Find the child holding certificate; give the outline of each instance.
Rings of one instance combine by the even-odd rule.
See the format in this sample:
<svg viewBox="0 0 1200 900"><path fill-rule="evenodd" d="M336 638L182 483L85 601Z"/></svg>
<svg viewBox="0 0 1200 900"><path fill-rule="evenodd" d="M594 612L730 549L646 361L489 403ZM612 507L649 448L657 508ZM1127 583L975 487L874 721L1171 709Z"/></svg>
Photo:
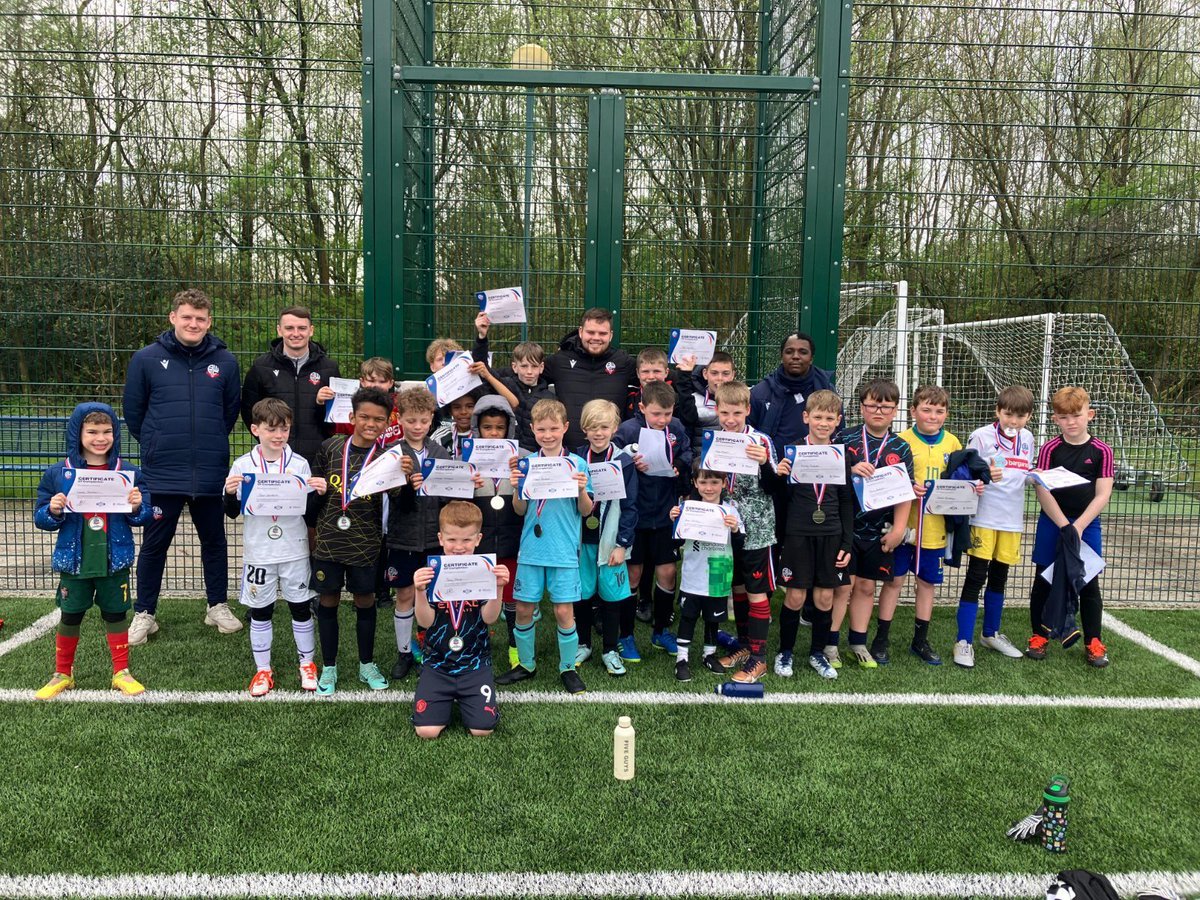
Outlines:
<svg viewBox="0 0 1200 900"><path fill-rule="evenodd" d="M678 649L674 635L668 629L673 613L678 555L668 514L677 501L680 489L680 474L691 471L692 451L685 429L674 416L675 390L663 381L649 381L643 386L638 416L621 424L614 437L617 447L633 447L633 460L638 472L637 504L638 522L629 563L630 584L638 587L646 604L652 603L652 645L674 656ZM653 569L653 577L646 585L642 580L643 568ZM651 438L658 446L650 446Z"/></svg>
<svg viewBox="0 0 1200 900"><path fill-rule="evenodd" d="M337 661L339 641L338 608L343 587L352 594L355 608L360 680L373 690L386 690L388 685L373 659L377 612L375 600L375 572L381 540L381 494L353 497L353 488L363 470L380 450L378 440L386 429L393 400L377 389L362 388L353 395L351 421L355 429L349 437L337 435L324 442L313 467L313 474L332 488L318 499L316 541L312 556L312 585L319 594L317 621L323 664L316 691L320 696L334 694L338 679Z"/></svg>
<svg viewBox="0 0 1200 900"><path fill-rule="evenodd" d="M272 666L273 618L277 594L281 593L289 609L299 662L300 687L308 692L317 690L314 625L312 620L308 535L303 515L254 515L248 508L243 527L243 568L240 601L249 611L251 648L256 670L248 688L252 697L261 697L273 690L275 677ZM308 505L315 510L315 498L326 491L325 479L311 476L308 462L289 448L288 443L293 414L286 401L269 397L253 404L250 428L259 445L233 462L225 484L224 506L227 517L236 518L243 510L246 493L252 493L254 476L261 474L291 475L312 489Z"/></svg>
<svg viewBox="0 0 1200 900"><path fill-rule="evenodd" d="M585 519L580 557L581 600L576 606L576 622L580 644L577 665L590 658L594 602L599 599L601 615L603 645L602 662L611 676L622 676L626 671L622 660L635 661L640 659L634 641L634 603L625 559L633 543L638 519L637 502L637 474L631 454L617 449L611 440L620 424L618 407L610 401L597 398L584 405L581 416L581 426L589 442L577 452L590 466L604 464L611 473L613 465L618 470L624 496L616 499L597 500L595 510ZM594 487L599 495L599 485L594 483Z"/></svg>
<svg viewBox="0 0 1200 900"><path fill-rule="evenodd" d="M441 550L437 543L438 516L445 498L417 494L423 480L421 472L425 459L447 460L451 454L429 436L437 406L433 395L424 387L412 387L401 392L397 401L404 435L399 445L403 453L408 482L392 494L387 531L388 563L387 580L396 591L393 619L397 648L397 659L391 673L392 679L397 681L406 678L416 662L413 651L413 630L414 602L413 573L424 565L427 556L440 554Z"/></svg>
<svg viewBox="0 0 1200 900"><path fill-rule="evenodd" d="M130 696L143 693L144 687L130 675L128 643L129 571L135 556L131 525L144 526L152 517L151 499L136 486L138 470L120 460L120 428L115 412L107 404L91 402L77 405L66 427L67 458L48 467L39 482L34 520L36 528L58 532L52 557L52 570L61 574L55 602L62 612L55 639L55 671L49 682L36 692L36 699L50 699L75 686L73 667L84 614L94 605L99 606L113 665L112 688ZM90 469L120 472L130 476L125 498L132 509L130 513L71 512L68 497L77 470Z"/></svg>
<svg viewBox="0 0 1200 900"><path fill-rule="evenodd" d="M793 653L806 595L811 589L815 608L808 663L822 678L836 679L838 673L825 653L831 627L834 591L848 584L853 539L854 498L848 461L843 453L844 476L841 484L790 482L781 572L786 591L784 605L780 613L780 651L775 662L775 674L789 678L793 673ZM806 446L830 445L832 436L841 420L842 400L831 390L820 390L808 396L802 416L808 428ZM792 467L791 459L785 458L779 464L779 476L790 476Z"/></svg>
<svg viewBox="0 0 1200 900"><path fill-rule="evenodd" d="M490 736L499 721L499 712L492 667L489 626L499 618L503 589L511 579L506 565L496 564L494 598L483 601L451 600L430 604L427 591L435 576L433 568L425 565L414 572L416 619L427 634L424 657L414 696L413 723L417 737L429 739L437 738L449 724L453 704L457 701L463 724L473 736ZM463 501L452 501L440 510L438 540L447 558L477 553L481 540L482 515L474 505Z"/></svg>
<svg viewBox="0 0 1200 900"><path fill-rule="evenodd" d="M746 534L734 539L734 574L732 596L739 647L723 658L710 657L705 664L715 672L733 672L732 680L741 683L755 683L766 673L765 653L770 619L769 599L776 588L772 552L776 539L774 495L784 485L777 475L774 443L768 436L747 424L751 406L751 391L743 382L730 382L720 386L716 392L717 413L722 432L738 434L746 438L745 455L758 466L756 474L726 474L729 497L745 524Z"/></svg>
<svg viewBox="0 0 1200 900"><path fill-rule="evenodd" d="M853 560L852 564L853 588L850 601L849 645L861 668L872 669L888 661L887 642L894 606L885 611L881 596L876 642L869 651L867 647L867 630L875 600L875 582L891 583L894 567L894 551L903 541L911 500L880 509L866 509L856 493ZM894 382L880 379L869 382L859 392L859 403L864 422L843 430L834 437L833 443L844 445L854 479L867 479L874 475L877 467L904 465L911 480L913 466L910 446L890 430L898 409L900 390ZM831 658L828 646L826 657Z"/></svg>
<svg viewBox="0 0 1200 900"><path fill-rule="evenodd" d="M532 429L541 449L537 455L528 457L531 473L533 461L563 457L568 466L544 466L548 469L571 469L567 483L556 483L554 471L546 475L540 486L554 490L525 491L542 494L542 498L517 496L512 503L516 513L525 517L513 594L517 604L515 636L520 662L496 682L504 686L535 677L535 614L544 594L548 594L556 614L560 678L568 693L577 694L587 690L575 667L579 642L573 612L581 594L579 563L582 518L590 516L594 509L587 466L583 459L566 451L562 443L568 429L566 407L558 400L540 400L531 410ZM522 479L515 467L510 478L513 486L521 487ZM562 493L557 497L546 497L551 492Z"/></svg>

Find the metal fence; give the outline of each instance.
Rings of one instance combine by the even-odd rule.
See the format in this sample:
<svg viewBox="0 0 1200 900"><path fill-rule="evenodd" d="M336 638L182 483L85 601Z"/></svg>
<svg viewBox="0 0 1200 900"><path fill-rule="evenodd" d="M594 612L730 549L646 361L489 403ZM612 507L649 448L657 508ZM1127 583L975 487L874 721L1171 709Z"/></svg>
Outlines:
<svg viewBox="0 0 1200 900"><path fill-rule="evenodd" d="M527 245L533 338L553 344L588 301L620 282L623 346L661 345L671 324L716 326L751 373L771 368L774 337L792 328L813 285L812 266L836 285L839 274L801 249L821 226L805 213L811 190L845 197L844 282L868 286L841 293L842 386L873 372L943 380L954 394L951 427L962 435L986 420L996 381L1041 377L1047 340L1053 350L1049 382L1095 384L1099 433L1118 448L1123 483L1109 511L1107 596L1120 601L1196 601L1197 488L1200 309L1199 24L1194 3L1166 0L1070 4L856 2L854 9L846 179L813 186L807 176L813 95L641 84L616 95L591 84L528 84L513 76L513 50L531 41L546 46L555 69L706 76L811 75L819 69L814 4L741 0L697 3L394 3L396 30L372 43L361 33L362 7L342 2L228 4L227 0L100 0L77 10L40 0L0 16L0 492L0 525L8 544L0 591L49 590L47 540L30 528L30 496L45 457L11 455L52 438L54 422L81 399L118 400L128 355L164 328L169 295L185 284L206 288L217 301L214 329L246 363L267 345L279 307L301 302L314 308L319 338L347 369L364 349L393 351L403 371L416 375L431 336L467 336L474 290L523 282ZM361 235L378 135L363 74L386 57L485 73L469 83L411 79L392 83L404 193L388 200L398 229ZM604 184L621 192L620 248L600 274L588 266L589 243L600 224L592 167L617 161ZM185 543L168 571L168 589L197 592L200 565ZM365 250L398 265L364 311ZM619 98L624 128L600 160L594 107L615 115ZM907 318L898 322L895 283L908 282ZM497 341L499 363L516 330Z"/></svg>

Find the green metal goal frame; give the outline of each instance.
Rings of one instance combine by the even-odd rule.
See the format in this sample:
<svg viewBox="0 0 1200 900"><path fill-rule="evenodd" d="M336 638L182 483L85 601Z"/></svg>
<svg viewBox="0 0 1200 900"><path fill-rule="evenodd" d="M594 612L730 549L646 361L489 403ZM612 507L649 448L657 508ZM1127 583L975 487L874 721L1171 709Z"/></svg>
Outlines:
<svg viewBox="0 0 1200 900"><path fill-rule="evenodd" d="M816 23L812 75L800 75L446 67L434 65L434 0L364 0L362 38L364 341L366 354L390 357L404 377L424 372L424 358L417 359L405 337L433 338L434 210L429 202L409 210L404 203L406 184L415 179L420 197L431 197L433 170L433 89L456 86L555 87L594 90L589 113L589 170L605 184L589 186L588 229L597 239L588 243L584 304L612 308L619 341L621 318L621 249L623 214L621 179L624 101L620 90L736 91L765 96L802 96L808 105L801 282L796 325L817 339L817 366L834 369L838 342L838 300L841 281L849 96L852 3L847 0L814 0ZM758 334L758 280L764 244L762 231L763 179L756 169L754 217L751 234L751 271L748 334ZM746 362L750 377L772 369L776 359L759 359L752 346ZM760 40L765 41L772 0L762 0ZM760 126L755 156L762 163L765 137Z"/></svg>

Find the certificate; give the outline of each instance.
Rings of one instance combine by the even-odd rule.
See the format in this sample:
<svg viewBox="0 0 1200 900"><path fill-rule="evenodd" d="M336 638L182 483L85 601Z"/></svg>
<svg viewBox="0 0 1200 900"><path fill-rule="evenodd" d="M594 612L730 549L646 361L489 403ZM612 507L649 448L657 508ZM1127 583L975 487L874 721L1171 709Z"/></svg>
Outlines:
<svg viewBox="0 0 1200 900"><path fill-rule="evenodd" d="M1054 491L1064 488L1085 485L1090 483L1087 479L1072 472L1061 466L1048 470L1033 470L1026 476L1050 491Z"/></svg>
<svg viewBox="0 0 1200 900"><path fill-rule="evenodd" d="M915 499L907 469L902 463L889 466L879 467L870 478L854 477L854 486L861 508L865 511L872 511L889 508L903 502Z"/></svg>
<svg viewBox="0 0 1200 900"><path fill-rule="evenodd" d="M462 460L471 464L479 474L485 477L509 479L510 475L509 460L518 454L518 442L510 439L465 438L462 443Z"/></svg>
<svg viewBox="0 0 1200 900"><path fill-rule="evenodd" d="M502 324L525 323L527 320L522 288L518 287L491 289L475 293L481 311L487 314L492 324Z"/></svg>
<svg viewBox="0 0 1200 900"><path fill-rule="evenodd" d="M306 512L307 496L311 489L299 475L283 473L246 473L242 475L241 496L241 513L247 516L300 516Z"/></svg>
<svg viewBox="0 0 1200 900"><path fill-rule="evenodd" d="M132 508L128 501L128 494L134 486L134 473L115 470L93 470L74 468L64 468L62 477L68 482L65 510L77 513L132 513Z"/></svg>
<svg viewBox="0 0 1200 900"><path fill-rule="evenodd" d="M496 579L496 558L494 554L427 556L427 565L433 569L433 579L426 588L429 603L474 601L483 602L496 599L498 595Z"/></svg>
<svg viewBox="0 0 1200 900"><path fill-rule="evenodd" d="M474 475L471 465L465 462L452 460L432 459L427 458L421 464L422 483L418 491L420 496L434 496L461 499L473 499L475 490Z"/></svg>
<svg viewBox="0 0 1200 900"><path fill-rule="evenodd" d="M789 460L791 466L789 477L790 483L807 484L823 484L842 485L846 484L846 463L844 445L807 445L789 445L784 448L785 457Z"/></svg>
<svg viewBox="0 0 1200 900"><path fill-rule="evenodd" d="M730 530L724 520L727 510L720 505L698 501L686 501L680 504L680 513L674 524L673 537L685 540L695 540L708 543L727 544L730 539Z"/></svg>
<svg viewBox="0 0 1200 900"><path fill-rule="evenodd" d="M371 461L362 471L352 486L351 495L352 500L389 490L407 484L407 477L402 470L403 452L397 447L388 450Z"/></svg>
<svg viewBox="0 0 1200 900"><path fill-rule="evenodd" d="M672 329L670 333L668 357L669 363L676 364L688 357L694 357L695 365L702 366L710 363L716 349L717 331L681 329Z"/></svg>
<svg viewBox="0 0 1200 900"><path fill-rule="evenodd" d="M326 410L324 422L329 423L349 423L352 410L351 400L353 395L360 387L359 379L330 378L328 386L335 392L335 396L325 403Z"/></svg>
<svg viewBox="0 0 1200 900"><path fill-rule="evenodd" d="M701 468L728 473L753 475L758 473L760 464L747 456L746 449L759 442L753 437L744 433L704 430L701 454Z"/></svg>
<svg viewBox="0 0 1200 900"><path fill-rule="evenodd" d="M434 396L439 407L444 406L482 384L481 378L468 371L473 362L470 354L459 354L450 362L425 380L426 386Z"/></svg>
<svg viewBox="0 0 1200 900"><path fill-rule="evenodd" d="M622 469L623 461L617 460L590 463L588 467L592 484L593 499L597 502L626 499L626 492Z"/></svg>
<svg viewBox="0 0 1200 900"><path fill-rule="evenodd" d="M972 516L977 513L979 496L976 492L974 482L957 479L938 479L933 482L925 501L925 512L943 515L961 515Z"/></svg>
<svg viewBox="0 0 1200 900"><path fill-rule="evenodd" d="M640 431L636 451L649 466L646 475L653 477L676 477L673 468L673 451L666 431L642 427Z"/></svg>
<svg viewBox="0 0 1200 900"><path fill-rule="evenodd" d="M574 479L576 469L570 460L564 457L551 457L531 456L518 459L518 470L520 474L518 489L520 497L525 500L565 499L577 499L579 494L579 485Z"/></svg>
<svg viewBox="0 0 1200 900"><path fill-rule="evenodd" d="M1088 544L1080 542L1080 556L1083 567L1083 576L1085 584L1093 579L1103 572L1106 567L1106 563ZM1051 563L1042 573L1041 577L1052 584L1055 564Z"/></svg>

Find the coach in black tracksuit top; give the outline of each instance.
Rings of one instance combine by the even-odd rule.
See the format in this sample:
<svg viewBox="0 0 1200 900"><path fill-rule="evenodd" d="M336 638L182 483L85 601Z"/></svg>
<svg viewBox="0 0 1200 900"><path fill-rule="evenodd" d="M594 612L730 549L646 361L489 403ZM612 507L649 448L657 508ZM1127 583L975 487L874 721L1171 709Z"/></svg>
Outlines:
<svg viewBox="0 0 1200 900"><path fill-rule="evenodd" d="M333 426L325 423L325 401L333 396L328 387L330 377L340 377L339 366L312 337L312 320L308 309L294 306L282 312L277 328L278 338L272 342L270 351L256 358L247 372L241 394L241 416L248 429L251 423L251 412L255 403L264 398L277 398L287 403L292 410L293 420L289 441L291 448L311 464L315 462L321 443L333 433Z"/></svg>
<svg viewBox="0 0 1200 900"><path fill-rule="evenodd" d="M554 385L557 398L566 406L569 426L564 442L567 447L581 446L587 441L580 424L583 406L592 399L604 399L612 401L621 413L625 413L630 389L638 386L636 360L623 350L611 346L613 334L612 313L604 308L593 308L585 312L579 329L563 338L558 351L547 357L544 370L545 379Z"/></svg>

